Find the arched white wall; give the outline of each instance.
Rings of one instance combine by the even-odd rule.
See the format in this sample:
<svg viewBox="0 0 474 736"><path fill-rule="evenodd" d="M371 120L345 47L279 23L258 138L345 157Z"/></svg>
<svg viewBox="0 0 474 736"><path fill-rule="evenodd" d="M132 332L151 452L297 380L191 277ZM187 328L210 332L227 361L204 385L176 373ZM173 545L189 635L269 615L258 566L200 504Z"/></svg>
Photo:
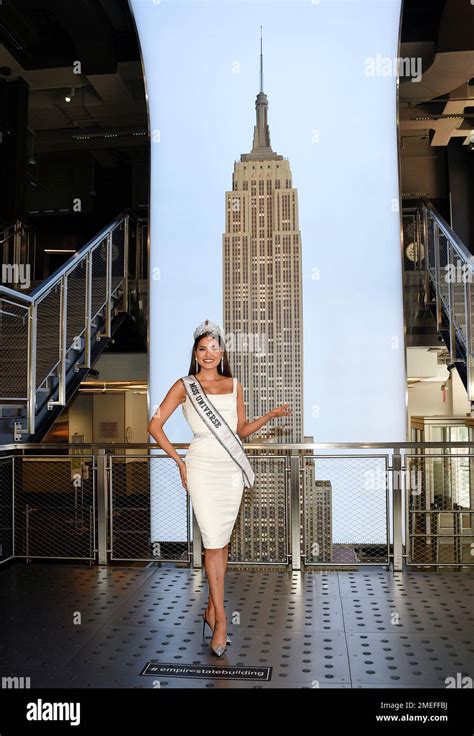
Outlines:
<svg viewBox="0 0 474 736"><path fill-rule="evenodd" d="M304 381L305 433L322 442L365 441L402 441L406 439L406 399L396 119L396 73L389 74L390 63L398 54L400 0L225 2L130 0L141 44L147 86L151 133L150 290L149 394L151 414L174 381L187 373L194 327L207 317L222 324L222 279L221 240L224 227L224 192L230 188L234 160L251 149L255 97L258 91L259 25L263 25L264 88L269 100L269 122L273 149L289 159L298 196L303 259ZM179 411L164 426L171 440L188 441L191 435ZM155 523L154 532L159 540L162 527Z"/></svg>

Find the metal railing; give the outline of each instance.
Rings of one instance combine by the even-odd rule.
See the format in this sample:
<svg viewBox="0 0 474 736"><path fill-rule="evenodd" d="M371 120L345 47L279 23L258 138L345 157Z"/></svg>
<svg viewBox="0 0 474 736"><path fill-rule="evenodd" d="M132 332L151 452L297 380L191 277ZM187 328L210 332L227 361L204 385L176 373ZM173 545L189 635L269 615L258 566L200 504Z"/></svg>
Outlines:
<svg viewBox="0 0 474 736"><path fill-rule="evenodd" d="M144 217L135 217L133 221L136 228L135 268L134 269L136 281L140 281L148 278L148 247L147 243L148 239L148 219Z"/></svg>
<svg viewBox="0 0 474 736"><path fill-rule="evenodd" d="M474 442L424 443L384 443L245 444L246 452L257 474L254 489L246 489L230 542L229 563L262 566L286 566L298 571L302 566L327 569L353 569L368 565L383 565L400 572L404 566L474 568ZM17 558L84 559L104 565L115 561L174 562L201 567L203 547L189 495L182 488L176 464L155 445L145 443L64 445L31 443L0 446L0 563ZM189 444L174 444L181 454Z"/></svg>
<svg viewBox="0 0 474 736"><path fill-rule="evenodd" d="M473 311L474 299L473 292L474 258L468 249L440 214L429 201L423 200L421 211L422 226L419 233L420 243L415 243L415 251L418 246L418 260L425 256L425 306L431 303L431 284L435 302L437 330L441 329L444 312L448 326L448 345L453 363L462 363L466 371L466 387L469 400L474 409Z"/></svg>
<svg viewBox="0 0 474 736"><path fill-rule="evenodd" d="M474 457L472 447L468 447L466 453L453 453L449 443L442 449L429 450L424 454L416 453L407 455L405 459L406 469L406 486L405 525L408 540L407 559L409 563L425 566L438 565L453 566L474 563Z"/></svg>
<svg viewBox="0 0 474 736"><path fill-rule="evenodd" d="M57 377L57 399L48 401L48 408L66 405L66 383L67 371L73 363L75 371L91 367L92 340L111 336L111 322L119 300L121 311L128 312L128 260L129 214L118 217L28 295L0 285L0 399L4 405L23 404L27 407L27 427L17 430L16 439L22 434L32 435L35 431L36 411L41 392L49 390L48 382L52 376Z"/></svg>

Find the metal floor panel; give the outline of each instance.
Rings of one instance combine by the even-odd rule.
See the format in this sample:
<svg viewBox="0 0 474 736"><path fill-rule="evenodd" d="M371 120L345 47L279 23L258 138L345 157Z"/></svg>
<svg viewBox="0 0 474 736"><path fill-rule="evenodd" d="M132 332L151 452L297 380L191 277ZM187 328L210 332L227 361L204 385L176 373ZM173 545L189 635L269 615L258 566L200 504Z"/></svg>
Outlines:
<svg viewBox="0 0 474 736"><path fill-rule="evenodd" d="M419 682L425 682L433 687L446 688L445 678L450 677L456 678L457 673L472 674L474 655L474 634L441 636L423 635L410 633L409 635L382 635L370 634L364 635L348 634L348 645L353 683L359 684L390 683L394 682L403 683L407 687L417 687Z"/></svg>
<svg viewBox="0 0 474 736"><path fill-rule="evenodd" d="M397 631L401 632L424 633L461 633L465 631L474 631L474 610L468 611L466 605L462 605L452 599L440 600L429 600L424 594L422 600L388 598L384 600L374 600L361 597L352 599L347 597L343 599L344 615L346 631L351 633L364 632L383 632L392 633Z"/></svg>
<svg viewBox="0 0 474 736"><path fill-rule="evenodd" d="M112 680L118 664L136 676L145 661L155 660L180 664L232 665L237 667L256 666L268 666L273 668L271 682L262 684L266 686L278 681L290 687L294 681L304 682L311 687L314 680L350 684L346 644L344 634L329 635L317 634L296 637L277 635L258 635L252 632L242 631L233 634L232 641L225 655L218 660L209 651L209 636L203 644L201 633L184 629L178 631L161 629L159 633L132 627L114 627L98 633L68 665L68 669L83 675L87 672L94 671ZM139 677L142 686L151 686L153 677ZM188 680L180 679L181 686L187 686ZM172 684L172 678L167 678L167 683ZM229 687L236 681L227 681ZM247 681L247 687L251 687L253 683Z"/></svg>
<svg viewBox="0 0 474 736"><path fill-rule="evenodd" d="M230 635L240 627L255 630L290 632L321 631L344 631L341 601L334 597L322 601L316 597L312 598L296 598L263 594L254 598L242 595L237 597L226 592L225 601ZM154 601L138 592L135 601L128 601L110 617L110 624L119 626L124 624L134 626L193 626L199 629L200 615L204 608L206 596L204 590L200 599L196 596L191 600L185 602L178 596L171 594L161 595Z"/></svg>
<svg viewBox="0 0 474 736"><path fill-rule="evenodd" d="M374 570L368 573L364 572L354 573L340 573L338 577L341 595L358 596L379 596L386 595L407 597L424 595L442 596L463 595L465 599L471 601L471 609L474 602L474 578L472 573L455 573L440 571L435 573L429 572L417 572L413 571L392 573L384 570Z"/></svg>
<svg viewBox="0 0 474 736"><path fill-rule="evenodd" d="M175 665L212 665L216 667L272 667L271 681L259 681L196 677L160 676L159 686L169 688L312 688L316 687L365 688L375 687L446 688L446 677L474 677L474 579L472 573L407 571L400 573L366 567L357 572L307 572L242 570L229 566L226 580L225 601L231 644L222 658L215 658L209 651L210 629L203 642L201 616L207 601L207 580L204 571L181 568L170 563L157 567L100 567L32 562L13 564L0 572L0 676L31 677L31 687L105 687L156 688L157 678L140 674L147 663L154 660ZM73 622L78 613L82 616L80 626Z"/></svg>
<svg viewBox="0 0 474 736"><path fill-rule="evenodd" d="M16 671L18 665L36 670L47 669L52 666L60 668L67 664L97 631L97 626L56 627L52 619L48 625L38 624L28 633L22 629L13 635L7 636L2 632L0 639L0 648L1 674L5 675L7 670Z"/></svg>

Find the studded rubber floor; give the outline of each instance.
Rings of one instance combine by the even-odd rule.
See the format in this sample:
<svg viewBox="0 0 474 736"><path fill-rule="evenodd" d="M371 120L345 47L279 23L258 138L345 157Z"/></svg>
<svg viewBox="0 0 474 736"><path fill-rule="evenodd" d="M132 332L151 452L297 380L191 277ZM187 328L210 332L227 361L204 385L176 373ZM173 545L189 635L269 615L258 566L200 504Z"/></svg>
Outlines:
<svg viewBox="0 0 474 736"><path fill-rule="evenodd" d="M210 630L203 639L200 615L207 601L207 579L204 572L168 565L143 568L71 566L35 562L15 564L0 571L0 677L29 677L30 687L227 688L329 687L334 688L446 688L448 681L459 684L464 677L474 678L474 574L467 572L392 572L378 568L364 568L354 572L312 572L227 570L225 600L231 644L219 659L209 652ZM151 677L141 674L148 663L172 665L167 671L179 673L189 666L190 675L167 674ZM250 668L267 672L264 680L237 679ZM204 665L212 666L203 677L200 667Z"/></svg>

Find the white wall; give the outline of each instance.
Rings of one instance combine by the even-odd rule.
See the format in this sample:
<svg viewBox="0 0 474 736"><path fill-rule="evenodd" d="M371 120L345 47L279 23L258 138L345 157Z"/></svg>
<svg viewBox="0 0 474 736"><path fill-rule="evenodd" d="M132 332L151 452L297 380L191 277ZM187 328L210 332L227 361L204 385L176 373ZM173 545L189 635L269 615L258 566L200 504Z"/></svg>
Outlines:
<svg viewBox="0 0 474 736"><path fill-rule="evenodd" d="M125 442L127 426L130 428L132 442L147 442L149 438L146 429L148 422L148 398L146 393L139 394L133 389L120 392L90 394L78 393L69 409L69 432L70 438L76 433L84 436L84 442L103 441L110 441L100 435L100 421L118 421L118 436L115 441ZM109 381L118 380L122 381L133 380L147 382L148 355L143 353L104 353L93 367L99 370L99 380Z"/></svg>
<svg viewBox="0 0 474 736"><path fill-rule="evenodd" d="M149 439L146 429L148 423L147 410L147 394L138 394L132 391L128 391L100 394L78 394L69 408L69 441L71 442L74 434L84 435L84 442L106 442L111 441L126 442L126 430L130 427L131 442L146 443ZM108 439L101 436L99 423L102 421L116 421L118 425L118 436L114 439Z"/></svg>
<svg viewBox="0 0 474 736"><path fill-rule="evenodd" d="M147 374L148 368L148 357L146 353L112 353L104 352L94 366L99 372L98 380L141 380L145 381L149 378Z"/></svg>
<svg viewBox="0 0 474 736"><path fill-rule="evenodd" d="M456 370L449 372L444 363L438 363L438 353L434 350L429 350L425 347L407 349L407 370L409 379L419 379L417 383L411 383L408 392L408 410L409 416L452 416L469 414L470 408L466 390ZM441 388L445 383L447 387L445 395Z"/></svg>
<svg viewBox="0 0 474 736"><path fill-rule="evenodd" d="M443 393L441 388L445 380L431 381L421 381L409 388L408 397L409 416L462 416L469 415L470 411L470 407L467 397L467 392L457 372L452 370L451 377L447 382L446 398L443 401Z"/></svg>
<svg viewBox="0 0 474 736"><path fill-rule="evenodd" d="M144 64L152 139L151 148L149 413L150 417L173 382L186 373L194 327L206 318L222 323L222 270L220 242L224 226L224 193L230 189L233 161L250 149L254 122L254 103L258 88L259 25L264 27L264 88L269 98L269 122L273 149L289 158L298 195L303 258L303 290L305 433L322 442L365 441L402 441L406 439L407 403L403 318L397 141L396 76L367 76L367 59L397 58L401 0L329 2L244 2L231 0L214 3L195 0L176 3L129 0L139 35ZM166 528L153 521L170 515L171 500L157 484L152 498L152 538L166 538ZM172 441L188 441L191 435L179 412L164 427Z"/></svg>

